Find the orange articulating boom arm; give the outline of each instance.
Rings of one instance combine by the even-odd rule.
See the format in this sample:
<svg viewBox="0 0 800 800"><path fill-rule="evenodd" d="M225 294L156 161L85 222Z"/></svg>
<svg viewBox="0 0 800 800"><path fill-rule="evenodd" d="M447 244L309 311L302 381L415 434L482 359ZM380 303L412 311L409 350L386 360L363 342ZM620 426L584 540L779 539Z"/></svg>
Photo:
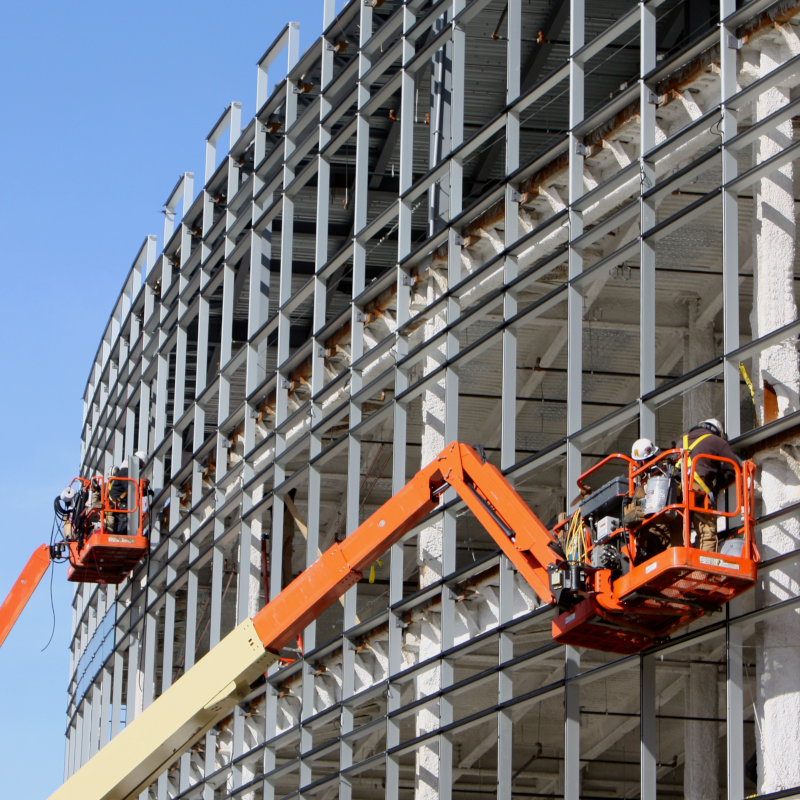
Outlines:
<svg viewBox="0 0 800 800"><path fill-rule="evenodd" d="M2 645L50 565L50 556L48 546L43 544L35 550L0 608L0 647Z"/></svg>
<svg viewBox="0 0 800 800"><path fill-rule="evenodd" d="M455 490L544 602L554 602L549 586L547 566L564 560L549 546L556 540L496 467L484 461L472 447L453 442L445 448L435 460L418 472L408 484L382 506L341 543L335 544L252 619L264 648L276 653L297 635L362 577L362 573L438 505L438 494L449 485Z"/></svg>

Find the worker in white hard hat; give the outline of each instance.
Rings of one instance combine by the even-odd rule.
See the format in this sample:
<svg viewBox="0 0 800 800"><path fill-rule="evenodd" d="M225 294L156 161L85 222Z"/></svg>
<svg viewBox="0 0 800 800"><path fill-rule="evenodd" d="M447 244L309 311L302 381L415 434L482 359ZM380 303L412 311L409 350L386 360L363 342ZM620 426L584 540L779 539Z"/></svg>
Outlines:
<svg viewBox="0 0 800 800"><path fill-rule="evenodd" d="M632 447L631 457L636 461L641 462L648 461L655 457L660 450L649 438L641 438L635 441Z"/></svg>
<svg viewBox="0 0 800 800"><path fill-rule="evenodd" d="M636 533L637 553L636 564L650 558L670 546L674 546L680 543L680 521L668 514L657 517L651 524L642 526ZM671 478L671 465L659 463L635 478L636 486L632 501L625 509L624 524L630 526L643 522L646 516L644 507L648 481L654 476ZM661 449L648 438L640 438L632 445L631 456L639 467L658 457Z"/></svg>
<svg viewBox="0 0 800 800"><path fill-rule="evenodd" d="M719 420L711 418L702 421L692 428L683 436L681 445L683 449L689 452L690 466L692 460L700 455L718 456L741 463L724 437L724 428ZM694 481L695 505L701 505L704 501L704 495L709 497L713 507L719 492L733 482L735 475L734 467L728 463L703 459L697 462ZM697 535L696 545L700 550L715 551L718 543L717 526L717 517L711 513L692 512L691 521Z"/></svg>

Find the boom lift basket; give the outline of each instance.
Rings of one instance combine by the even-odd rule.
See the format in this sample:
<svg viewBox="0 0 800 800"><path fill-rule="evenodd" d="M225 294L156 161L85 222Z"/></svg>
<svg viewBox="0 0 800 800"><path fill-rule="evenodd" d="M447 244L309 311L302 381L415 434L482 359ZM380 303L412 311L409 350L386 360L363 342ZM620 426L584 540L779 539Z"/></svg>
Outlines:
<svg viewBox="0 0 800 800"><path fill-rule="evenodd" d="M81 583L120 584L148 551L149 543L143 529L143 498L147 490L147 481L129 478L111 477L105 480L101 477L96 477L91 480L79 479L85 489L100 500L85 510L84 535L68 542L70 567L68 571L68 581ZM125 481L127 492L133 495L133 508L116 507L110 495L112 485ZM122 519L122 515L127 515L127 530L134 530L132 535L115 533L116 520Z"/></svg>
<svg viewBox="0 0 800 800"><path fill-rule="evenodd" d="M582 475L578 482L582 489L584 480L614 458L628 461L628 496L633 497L636 481L660 464L670 464L679 469L679 491L677 499L634 525L617 529L609 538L621 537L621 552L633 566L626 573L609 580L607 571L587 568L587 584L594 588L577 606L559 615L553 622L553 638L561 643L624 654L635 653L663 639L707 613L716 611L755 584L759 557L754 538L754 485L755 465L751 462L738 463L718 456L697 455L690 461L687 451L670 450L641 466L619 453L610 456ZM716 509L710 496L698 490L694 475L701 460L724 462L732 466L735 476L730 488L735 500L730 509ZM700 550L692 546L692 514L710 515L714 520L742 518L736 528L723 531L740 546L721 553ZM669 523L682 539L680 545L668 547L651 558L637 563L637 536L658 523ZM586 550L590 555L594 546L589 529L585 525Z"/></svg>

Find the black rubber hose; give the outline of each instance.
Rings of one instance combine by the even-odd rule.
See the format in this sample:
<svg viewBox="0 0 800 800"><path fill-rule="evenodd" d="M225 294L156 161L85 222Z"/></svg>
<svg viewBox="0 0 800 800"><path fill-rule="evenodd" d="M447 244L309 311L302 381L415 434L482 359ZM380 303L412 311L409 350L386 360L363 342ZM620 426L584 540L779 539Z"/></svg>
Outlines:
<svg viewBox="0 0 800 800"><path fill-rule="evenodd" d="M72 510L66 508L62 505L60 496L56 496L54 503L54 508L57 518L62 521L66 520L69 516Z"/></svg>

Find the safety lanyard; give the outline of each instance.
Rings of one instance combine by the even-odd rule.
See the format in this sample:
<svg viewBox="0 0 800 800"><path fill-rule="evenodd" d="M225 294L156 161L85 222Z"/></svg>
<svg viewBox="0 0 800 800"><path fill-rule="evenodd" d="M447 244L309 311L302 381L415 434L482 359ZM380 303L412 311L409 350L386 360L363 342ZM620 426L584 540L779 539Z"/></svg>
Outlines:
<svg viewBox="0 0 800 800"><path fill-rule="evenodd" d="M708 438L711 434L707 433L699 437L689 447L688 440L688 434L685 434L683 438L683 449L690 453L694 448L694 447L706 438ZM694 480L706 494L710 496L713 494L705 482L695 472ZM687 460L688 465L691 469L692 464L692 460L690 456Z"/></svg>

